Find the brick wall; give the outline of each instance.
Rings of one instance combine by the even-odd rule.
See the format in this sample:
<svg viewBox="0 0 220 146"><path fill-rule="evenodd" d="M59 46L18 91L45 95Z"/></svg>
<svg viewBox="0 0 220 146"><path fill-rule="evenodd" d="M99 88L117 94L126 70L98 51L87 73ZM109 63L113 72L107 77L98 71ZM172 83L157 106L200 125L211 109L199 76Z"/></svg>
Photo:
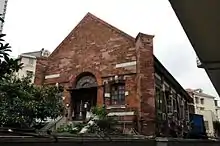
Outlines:
<svg viewBox="0 0 220 146"><path fill-rule="evenodd" d="M154 94L155 90L154 85L155 87L154 74L154 68L153 47L153 36L146 35L140 33L137 37L136 41L137 61L137 95L139 96L140 100L140 115L143 119L143 128L141 131L146 135L154 135L155 133L155 98Z"/></svg>
<svg viewBox="0 0 220 146"><path fill-rule="evenodd" d="M35 77L34 83L37 85L42 85L44 83L45 73L46 70L48 65L48 59L43 57L38 57L40 58L37 58L36 66Z"/></svg>
<svg viewBox="0 0 220 146"><path fill-rule="evenodd" d="M134 70L127 70L123 68L115 68L115 65L119 63L127 62L136 60L136 57L133 38L127 35L123 35L115 29L113 29L107 24L103 22L89 14L77 25L77 26L49 57L50 63L46 72L46 74L53 74L60 73L62 78L61 80L65 81L72 75L78 75L83 72L90 72L96 75L105 76L109 76L122 73L130 73ZM53 82L52 80L44 82Z"/></svg>
<svg viewBox="0 0 220 146"><path fill-rule="evenodd" d="M146 120L144 124L148 124L142 129L152 135L154 128L153 120L155 116L154 113L154 74L153 59L152 36L141 34L139 34L136 40L132 37L128 35L90 14L87 14L82 20L62 42L48 58L47 60L38 59L37 63L35 83L39 85L42 84L50 84L61 83L65 85L65 88L74 87L77 78L81 73L86 72L92 73L95 77L99 86L103 85L103 80L109 77L113 77L116 75L121 75L125 76L125 81L126 85L125 90L129 92L126 98L126 103L128 108L134 108L139 111L141 116ZM103 88L99 87L97 94L97 104L102 106L103 100ZM43 79L47 75L53 75L59 73L59 77L47 79ZM65 91L66 103L71 102L70 94ZM129 66L123 67L117 64L129 63L133 62L134 64ZM47 67L42 67L43 64Z"/></svg>

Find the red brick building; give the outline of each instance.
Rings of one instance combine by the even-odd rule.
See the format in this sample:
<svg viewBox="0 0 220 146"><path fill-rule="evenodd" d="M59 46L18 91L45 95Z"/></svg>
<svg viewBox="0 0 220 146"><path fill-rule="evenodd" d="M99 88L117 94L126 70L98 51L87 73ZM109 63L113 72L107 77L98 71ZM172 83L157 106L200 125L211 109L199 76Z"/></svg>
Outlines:
<svg viewBox="0 0 220 146"><path fill-rule="evenodd" d="M132 37L91 14L89 12L52 53L48 58L38 58L36 70L35 84L39 85L48 84L54 84L58 83L64 86L65 103L71 106L68 116L71 121L73 112L75 120L79 117L81 104L88 101L90 106L101 105L105 104L107 109L111 112L118 112L118 117L123 116L124 121L132 121L135 116L138 120L137 125L139 131L147 135L155 135L163 124L157 121L168 121L170 117L179 124L183 119L187 119L187 103L192 99L156 58L153 54L153 36L141 33L138 34L136 38ZM170 116L169 113L174 114ZM168 122L166 125L169 126Z"/></svg>

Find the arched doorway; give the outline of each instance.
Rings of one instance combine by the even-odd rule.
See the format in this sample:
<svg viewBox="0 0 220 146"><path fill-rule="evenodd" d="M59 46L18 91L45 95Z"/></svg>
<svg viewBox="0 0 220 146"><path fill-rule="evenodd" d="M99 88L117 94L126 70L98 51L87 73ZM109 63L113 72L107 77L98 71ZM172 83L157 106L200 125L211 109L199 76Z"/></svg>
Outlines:
<svg viewBox="0 0 220 146"><path fill-rule="evenodd" d="M90 110L92 108L90 107L96 106L97 98L97 89L98 85L96 79L94 75L90 73L82 73L76 78L75 87L72 92L72 98L74 111L74 115L73 119L76 120L81 120L85 119L86 115L86 112Z"/></svg>

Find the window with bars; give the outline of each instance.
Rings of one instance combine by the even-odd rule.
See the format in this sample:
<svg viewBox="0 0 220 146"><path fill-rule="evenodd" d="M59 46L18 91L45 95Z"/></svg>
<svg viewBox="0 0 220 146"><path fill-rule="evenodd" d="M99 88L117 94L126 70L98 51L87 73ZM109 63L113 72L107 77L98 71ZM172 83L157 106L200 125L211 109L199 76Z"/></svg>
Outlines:
<svg viewBox="0 0 220 146"><path fill-rule="evenodd" d="M163 109L163 101L161 95L162 97L161 91L157 86L156 89L156 95L155 93L156 97L156 101L158 110L162 111Z"/></svg>
<svg viewBox="0 0 220 146"><path fill-rule="evenodd" d="M173 108L174 112L177 112L177 95L173 92L172 91L173 97Z"/></svg>
<svg viewBox="0 0 220 146"><path fill-rule="evenodd" d="M179 101L180 103L180 118L183 119L185 118L185 111L184 100L182 98L181 96Z"/></svg>
<svg viewBox="0 0 220 146"><path fill-rule="evenodd" d="M173 103L172 105L173 100L172 99L172 95L169 90L166 90L165 92L167 103L167 107L168 113L172 113L173 109Z"/></svg>
<svg viewBox="0 0 220 146"><path fill-rule="evenodd" d="M162 83L160 79L156 76L155 77L155 83L156 87L161 88L162 88Z"/></svg>
<svg viewBox="0 0 220 146"><path fill-rule="evenodd" d="M160 89L157 85L155 89L156 89L155 93L156 92L155 96L156 104L157 110L156 108L157 114L157 119L158 121L156 122L160 122L158 124L162 121L163 121L163 115L165 111L163 110L165 110L163 98L163 94L161 90L163 89Z"/></svg>
<svg viewBox="0 0 220 146"><path fill-rule="evenodd" d="M121 105L125 104L125 84L121 83L119 84L112 84L111 87L111 97L110 104L113 105Z"/></svg>

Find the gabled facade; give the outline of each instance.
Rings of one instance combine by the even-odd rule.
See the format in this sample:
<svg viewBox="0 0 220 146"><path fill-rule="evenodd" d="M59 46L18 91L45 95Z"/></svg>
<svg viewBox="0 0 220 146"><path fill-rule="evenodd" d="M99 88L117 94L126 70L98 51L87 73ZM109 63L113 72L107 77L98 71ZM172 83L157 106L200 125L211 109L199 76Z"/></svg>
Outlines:
<svg viewBox="0 0 220 146"><path fill-rule="evenodd" d="M161 127L158 120L169 120L167 113L167 102L165 99L172 94L174 99L178 99L184 107L181 112L187 117L188 108L187 103L192 100L185 91L153 55L153 36L140 33L134 38L101 20L93 15L88 13L66 38L62 42L48 58L38 58L36 71L35 84L40 85L49 84L53 85L57 83L65 87L64 95L66 104L69 108L68 115L68 120L78 120L85 115L83 108L84 103L89 103L87 108L98 105L102 107L103 103L109 111L109 115L117 115L120 121L125 122L127 127L132 128L146 135L156 135ZM158 115L158 100L163 99L164 114L159 116L165 117L165 119L157 119ZM158 76L162 87L166 83L168 88L159 88L160 90L156 92L156 88L155 80ZM174 120L181 121L183 117L178 117ZM174 112L172 108L169 113ZM156 93L161 93L157 97ZM179 108L178 103L175 107ZM173 99L169 103L173 103ZM169 126L168 121L166 126Z"/></svg>

